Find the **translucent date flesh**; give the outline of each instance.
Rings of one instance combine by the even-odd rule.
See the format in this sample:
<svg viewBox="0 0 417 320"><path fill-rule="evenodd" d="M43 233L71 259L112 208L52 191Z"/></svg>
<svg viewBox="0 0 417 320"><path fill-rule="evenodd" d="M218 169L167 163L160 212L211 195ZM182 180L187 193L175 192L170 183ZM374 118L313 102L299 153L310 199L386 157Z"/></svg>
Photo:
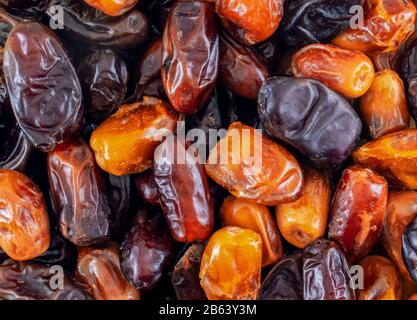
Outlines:
<svg viewBox="0 0 417 320"><path fill-rule="evenodd" d="M36 22L21 22L14 27L7 40L4 53L4 72L12 106L18 123L34 146L44 151L52 151L56 145L79 131L82 125L83 109L81 103L82 94L80 84L73 66L57 36L46 27Z"/></svg>
<svg viewBox="0 0 417 320"><path fill-rule="evenodd" d="M236 227L224 227L213 234L205 248L201 263L200 273L201 285L209 300L251 300L256 299L260 285L260 276L262 260L262 241L260 236L253 231Z"/></svg>
<svg viewBox="0 0 417 320"><path fill-rule="evenodd" d="M140 0L84 0L86 3L95 8L103 12L108 15L113 16L118 16L128 11L135 6L138 1Z"/></svg>
<svg viewBox="0 0 417 320"><path fill-rule="evenodd" d="M244 125L239 122L235 122L230 125L226 137L219 141L213 149L205 166L207 174L221 186L226 189L236 197L253 201L259 204L268 205L276 205L285 202L290 202L300 197L303 181L301 169L296 159L285 149L264 134L255 132L254 128ZM233 141L240 141L238 150Z"/></svg>
<svg viewBox="0 0 417 320"><path fill-rule="evenodd" d="M171 107L161 100L149 97L144 97L143 101L134 103L129 105L123 105L120 109L101 124L93 133L90 140L91 147L94 151L96 160L99 166L104 170L115 175L121 175L139 173L151 168L155 148L160 144L163 136L172 132L176 127L179 116Z"/></svg>
<svg viewBox="0 0 417 320"><path fill-rule="evenodd" d="M411 189L417 189L417 129L408 129L386 135L370 142L355 150L352 154L352 156L356 163L369 167L383 176L388 180L390 184L397 186L402 186Z"/></svg>
<svg viewBox="0 0 417 320"><path fill-rule="evenodd" d="M38 257L48 249L50 241L50 237L49 220L43 196L38 187L27 177L19 172L0 168L0 246L11 259L18 260L29 260Z"/></svg>
<svg viewBox="0 0 417 320"><path fill-rule="evenodd" d="M117 243L110 242L105 245L92 247L86 247L80 248L78 257L77 268L77 278L87 285L90 290L93 297L97 300L138 300L140 297L140 292L128 283L121 271L119 259L119 247Z"/></svg>

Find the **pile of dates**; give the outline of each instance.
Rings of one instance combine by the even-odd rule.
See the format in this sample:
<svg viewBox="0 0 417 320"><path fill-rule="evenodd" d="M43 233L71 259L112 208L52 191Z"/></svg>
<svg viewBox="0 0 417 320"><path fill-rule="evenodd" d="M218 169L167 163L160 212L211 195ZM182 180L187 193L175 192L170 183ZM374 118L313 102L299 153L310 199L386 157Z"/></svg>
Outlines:
<svg viewBox="0 0 417 320"><path fill-rule="evenodd" d="M0 299L155 300L245 300L417 300L417 62L416 4L409 0L0 0L0 279ZM201 149L195 145L205 139Z"/></svg>

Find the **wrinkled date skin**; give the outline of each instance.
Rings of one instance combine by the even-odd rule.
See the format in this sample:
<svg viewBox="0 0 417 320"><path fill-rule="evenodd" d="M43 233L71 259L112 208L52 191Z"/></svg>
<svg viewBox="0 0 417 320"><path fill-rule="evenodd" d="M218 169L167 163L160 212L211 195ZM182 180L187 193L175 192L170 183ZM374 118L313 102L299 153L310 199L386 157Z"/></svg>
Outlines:
<svg viewBox="0 0 417 320"><path fill-rule="evenodd" d="M258 99L258 113L264 128L272 136L288 143L305 155L319 166L336 166L342 163L350 154L358 142L362 127L361 121L354 110L344 98L326 87L316 80L311 79L280 77L274 77L265 81L260 91Z"/></svg>
<svg viewBox="0 0 417 320"><path fill-rule="evenodd" d="M405 82L405 86L407 91L407 95L410 113L415 120L417 119L417 38L410 43L407 47L402 65L402 76Z"/></svg>
<svg viewBox="0 0 417 320"><path fill-rule="evenodd" d="M131 206L131 177L128 175L120 176L116 176L109 174L105 176L108 201L111 209L110 228L110 232L112 236L118 236L125 232L125 227L127 223Z"/></svg>
<svg viewBox="0 0 417 320"><path fill-rule="evenodd" d="M201 285L209 300L253 300L257 297L260 286L260 281L262 258L262 241L260 235L250 230L237 227L224 227L213 234L205 248L201 263L200 273Z"/></svg>
<svg viewBox="0 0 417 320"><path fill-rule="evenodd" d="M109 16L91 7L83 2L83 0L50 0L47 12L51 17L52 10L50 10L51 6L58 5L62 7L64 12L64 31L75 40L79 40L99 46L108 47L112 49L125 49L134 47L144 43L148 40L150 33L150 24L146 16L137 10L133 9L123 15L116 17Z"/></svg>
<svg viewBox="0 0 417 320"><path fill-rule="evenodd" d="M312 168L303 168L304 185L302 191L302 196L296 201L279 205L275 207L276 218L279 229L286 241L295 246L302 249L316 240L324 236L327 226L331 192L331 188L329 178L324 174Z"/></svg>
<svg viewBox="0 0 417 320"><path fill-rule="evenodd" d="M121 106L119 110L102 123L93 133L90 140L91 147L94 151L96 160L99 166L107 172L117 176L129 174L139 173L151 168L155 149L160 143L163 137L173 131L176 127L179 116L171 107L161 100L150 97L145 97L142 101L131 104Z"/></svg>
<svg viewBox="0 0 417 320"><path fill-rule="evenodd" d="M360 264L364 271L364 288L357 291L357 296L358 300L401 300L402 295L401 284L401 278L394 264L387 258L380 256L368 256L361 261Z"/></svg>
<svg viewBox="0 0 417 320"><path fill-rule="evenodd" d="M319 239L304 250L302 256L302 264L304 296L304 300L355 300L355 293L350 284L351 279L347 262L345 257L339 247L332 241L324 239Z"/></svg>
<svg viewBox="0 0 417 320"><path fill-rule="evenodd" d="M211 152L205 166L207 174L217 183L238 198L250 200L260 204L270 206L293 201L300 197L303 183L302 171L297 161L288 151L261 132L255 131L255 129L238 122L234 122L230 126L225 137L217 143ZM234 141L239 141L238 151ZM225 160L225 151L229 151Z"/></svg>
<svg viewBox="0 0 417 320"><path fill-rule="evenodd" d="M253 48L240 44L226 34L222 34L220 38L220 51L219 74L219 81L227 88L239 96L253 100L256 100L258 95L259 90L262 84L269 76L269 71L265 62Z"/></svg>
<svg viewBox="0 0 417 320"><path fill-rule="evenodd" d="M211 235L214 223L213 210L213 204L209 188L208 181L203 165L194 161L193 148L186 148L183 141L171 135L156 149L155 153L154 170L154 178L157 186L161 207L172 235L175 240L181 242L190 242L198 240L206 240ZM180 157L184 157L183 162Z"/></svg>
<svg viewBox="0 0 417 320"><path fill-rule="evenodd" d="M262 267L275 263L282 257L283 251L279 232L270 212L268 207L243 199L238 199L232 196L225 199L220 209L220 213L222 220L224 226L234 226L251 230L258 233L261 237L262 241Z"/></svg>
<svg viewBox="0 0 417 320"><path fill-rule="evenodd" d="M353 15L350 11L353 6L361 6L365 0L293 0L284 2L284 15L278 30L280 40L284 43L287 48L299 48L312 43L322 43L327 42L348 28Z"/></svg>
<svg viewBox="0 0 417 320"><path fill-rule="evenodd" d="M166 93L172 105L177 111L188 115L194 113L207 103L214 88L218 74L219 54L219 38L217 32L216 19L212 4L204 2L191 1L187 2L177 1L172 7L164 29L162 49L162 67L161 74Z"/></svg>
<svg viewBox="0 0 417 320"><path fill-rule="evenodd" d="M340 48L336 46L325 44L312 44L301 49L293 56L292 63L292 72L297 77L312 78L318 80L333 90L348 98L356 98L363 95L371 87L374 77L374 68L371 60L365 55L357 51Z"/></svg>
<svg viewBox="0 0 417 320"><path fill-rule="evenodd" d="M55 146L81 129L83 110L81 103L82 94L80 84L73 66L57 36L44 26L36 22L24 22L16 24L8 38L5 46L3 68L12 107L18 123L34 146L45 152L53 150Z"/></svg>
<svg viewBox="0 0 417 320"><path fill-rule="evenodd" d="M139 0L84 0L87 4L101 11L110 16L119 16L133 8Z"/></svg>
<svg viewBox="0 0 417 320"><path fill-rule="evenodd" d="M38 264L22 262L16 262L9 260L0 266L0 299L5 300L91 300L91 297L77 281L64 272L62 282L64 287L57 290L51 289L51 283L56 283L56 272L51 272L51 268Z"/></svg>
<svg viewBox="0 0 417 320"><path fill-rule="evenodd" d="M206 300L207 298L200 284L199 274L201 262L201 260L206 244L205 242L197 242L190 245L173 269L171 280L178 300Z"/></svg>
<svg viewBox="0 0 417 320"><path fill-rule="evenodd" d="M360 108L363 120L366 122L370 136L373 138L378 138L386 134L402 130L408 128L410 120L404 86L402 81L398 74L390 70L385 70L375 74L375 78L369 90L360 98Z"/></svg>
<svg viewBox="0 0 417 320"><path fill-rule="evenodd" d="M38 257L48 249L50 241L49 219L43 196L39 188L26 176L16 171L4 169L0 169L0 248L11 258L18 261L27 260Z"/></svg>
<svg viewBox="0 0 417 320"><path fill-rule="evenodd" d="M382 137L367 143L353 152L352 156L355 161L360 164L369 167L385 177L392 185L401 187L402 186L412 189L417 189L417 130L413 129L408 129L386 135Z"/></svg>
<svg viewBox="0 0 417 320"><path fill-rule="evenodd" d="M140 296L139 291L130 285L122 273L119 260L119 248L118 243L110 242L105 245L90 247L86 247L80 248L79 252L76 272L79 280L86 284L90 291L95 300L139 300Z"/></svg>
<svg viewBox="0 0 417 320"><path fill-rule="evenodd" d="M285 257L278 262L269 272L265 279L263 280L259 295L259 300L303 300L303 288L302 265L301 253Z"/></svg>
<svg viewBox="0 0 417 320"><path fill-rule="evenodd" d="M330 214L329 230L328 237L338 243L345 253L348 261L355 262L366 256L375 245L379 238L384 220L388 193L388 184L384 178L376 174L372 170L356 166L351 166L343 171L342 176L336 189L333 199Z"/></svg>
<svg viewBox="0 0 417 320"><path fill-rule="evenodd" d="M136 189L138 193L144 201L152 205L158 206L160 205L159 198L158 188L156 184L154 174L152 170L148 170L135 177L134 181Z"/></svg>
<svg viewBox="0 0 417 320"><path fill-rule="evenodd" d="M121 266L123 273L129 282L138 289L150 289L155 286L170 266L174 257L173 254L175 244L166 225L161 214L157 212L149 212L142 208L138 213L134 220L130 230L126 235L121 248Z"/></svg>
<svg viewBox="0 0 417 320"><path fill-rule="evenodd" d="M122 104L127 90L128 80L128 72L126 64L115 52L109 49L98 49L86 57L81 63L78 69L78 73L83 90L84 96L84 103L86 106L86 112L94 121L99 122L105 119Z"/></svg>
<svg viewBox="0 0 417 320"><path fill-rule="evenodd" d="M412 221L406 228L404 233L402 236L402 255L406 266L413 280L417 283L417 216Z"/></svg>
<svg viewBox="0 0 417 320"><path fill-rule="evenodd" d="M401 44L409 37L414 30L414 26L416 15L416 9L413 3L409 0L365 0L364 5L364 17L363 26L360 22L353 28L348 29L333 40L333 44L346 48L360 51L369 54L376 54L384 52L389 52L397 50Z"/></svg>
<svg viewBox="0 0 417 320"><path fill-rule="evenodd" d="M221 17L224 27L237 38L240 42L252 45L263 41L269 38L277 29L283 15L283 0L277 0L218 0L215 7L217 14Z"/></svg>
<svg viewBox="0 0 417 320"><path fill-rule="evenodd" d="M111 211L106 194L105 184L102 175L94 161L94 156L92 151L83 139L77 138L65 142L57 147L54 151L49 153L47 161L49 180L54 203L54 207L59 217L59 224L62 235L73 243L78 246L86 246L104 241L109 238L110 230L110 219Z"/></svg>

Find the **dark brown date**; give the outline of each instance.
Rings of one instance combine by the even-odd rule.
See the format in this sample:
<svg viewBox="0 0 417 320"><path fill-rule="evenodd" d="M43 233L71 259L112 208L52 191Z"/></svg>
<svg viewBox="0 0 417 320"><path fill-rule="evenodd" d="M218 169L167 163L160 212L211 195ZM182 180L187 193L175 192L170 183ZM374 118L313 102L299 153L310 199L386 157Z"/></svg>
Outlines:
<svg viewBox="0 0 417 320"><path fill-rule="evenodd" d="M122 234L126 231L125 227L127 223L130 209L131 205L131 179L129 175L117 176L110 174L104 176L105 177L107 189L107 196L109 204L111 209L110 228L110 232L112 236L118 236Z"/></svg>
<svg viewBox="0 0 417 320"><path fill-rule="evenodd" d="M135 183L136 189L139 194L144 201L152 205L159 206L159 197L158 188L156 184L154 175L152 170L148 170L143 173L139 174L135 179Z"/></svg>

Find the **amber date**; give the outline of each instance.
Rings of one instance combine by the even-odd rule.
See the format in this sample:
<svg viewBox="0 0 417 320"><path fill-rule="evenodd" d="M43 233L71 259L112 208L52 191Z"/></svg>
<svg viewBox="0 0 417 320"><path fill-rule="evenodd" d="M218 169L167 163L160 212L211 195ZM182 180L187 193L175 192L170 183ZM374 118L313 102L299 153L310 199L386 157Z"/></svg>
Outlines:
<svg viewBox="0 0 417 320"><path fill-rule="evenodd" d="M62 269L58 268L54 269L38 264L23 262L14 262L9 260L0 266L0 299L5 300L91 300L90 296L79 283L66 273L62 273L63 277L59 284L56 276L58 272L62 272ZM63 287L59 287L61 284Z"/></svg>
<svg viewBox="0 0 417 320"><path fill-rule="evenodd" d="M354 6L361 6L365 0L293 0L284 2L284 15L278 30L279 38L281 42L288 48L299 48L312 43L323 43L327 42L348 28L354 13L350 12Z"/></svg>
<svg viewBox="0 0 417 320"><path fill-rule="evenodd" d="M122 273L119 260L119 248L118 243L110 242L104 245L80 248L78 258L76 273L79 280L85 283L91 294L97 300L137 300L141 297L139 291L130 285Z"/></svg>
<svg viewBox="0 0 417 320"><path fill-rule="evenodd" d="M11 259L18 260L29 260L39 256L47 250L50 242L49 220L43 196L38 187L26 176L16 171L4 169L0 169L0 246Z"/></svg>
<svg viewBox="0 0 417 320"><path fill-rule="evenodd" d="M155 177L152 170L148 170L136 176L134 180L136 189L139 194L144 201L152 205L158 206L160 204L159 197L158 188L155 181Z"/></svg>
<svg viewBox="0 0 417 320"><path fill-rule="evenodd" d="M172 276L171 280L178 300L206 300L207 298L200 284L199 273L201 260L206 244L205 242L198 242L191 244L177 263L172 272Z"/></svg>
<svg viewBox="0 0 417 320"><path fill-rule="evenodd" d="M174 242L165 223L161 214L157 212L149 212L145 209L141 209L136 216L130 229L126 235L121 248L121 266L123 273L129 282L139 289L150 289L156 285L161 278L170 268L174 255Z"/></svg>
<svg viewBox="0 0 417 320"><path fill-rule="evenodd" d="M52 152L48 153L48 171L50 186L54 203L54 207L59 217L59 224L62 235L73 243L78 246L85 246L104 241L109 238L110 230L110 220L111 211L106 194L105 184L102 175L94 161L94 155L92 151L83 139L79 138L69 140L59 146Z"/></svg>
<svg viewBox="0 0 417 320"><path fill-rule="evenodd" d="M238 199L232 196L225 199L221 207L220 212L222 220L224 226L234 226L255 231L261 236L262 242L262 265L263 267L277 262L282 257L282 246L279 232L270 212L268 207L243 199Z"/></svg>
<svg viewBox="0 0 417 320"><path fill-rule="evenodd" d="M265 279L263 280L259 295L259 300L303 300L303 289L302 266L301 254L297 254L285 257L276 264L269 272Z"/></svg>
<svg viewBox="0 0 417 320"><path fill-rule="evenodd" d="M128 71L125 62L121 59L119 55L110 49L99 49L84 58L78 69L78 73L83 91L84 99L84 103L86 107L86 112L94 121L99 122L105 119L121 105L125 97L128 81Z"/></svg>
<svg viewBox="0 0 417 320"><path fill-rule="evenodd" d="M281 204L275 207L276 218L280 232L287 242L297 247L302 249L316 240L324 236L327 225L331 191L330 183L329 179L325 173L321 173L313 168L303 168L304 185L302 191L302 196L297 200L293 202Z"/></svg>
<svg viewBox="0 0 417 320"><path fill-rule="evenodd" d="M238 39L242 42L248 44L256 44L269 38L277 29L283 15L283 0L220 0L215 1L217 14L221 17L224 27Z"/></svg>
<svg viewBox="0 0 417 320"><path fill-rule="evenodd" d="M237 42L229 36L224 33L220 38L220 51L219 74L219 81L227 88L236 94L245 98L256 100L260 88L264 80L266 80L269 76L268 68L265 62L253 48L241 44Z"/></svg>
<svg viewBox="0 0 417 320"><path fill-rule="evenodd" d="M120 107L119 110L102 123L93 133L90 140L91 147L94 151L97 163L104 170L114 175L123 175L143 172L152 166L154 151L164 137L175 130L179 116L171 107L161 100L150 97L145 97L142 101Z"/></svg>
<svg viewBox="0 0 417 320"><path fill-rule="evenodd" d="M139 0L84 0L86 3L110 16L118 16L128 11L134 7Z"/></svg>
<svg viewBox="0 0 417 320"><path fill-rule="evenodd" d="M367 143L353 152L352 155L355 161L360 164L369 167L385 177L393 186L403 186L412 189L417 189L417 129L408 129L386 135L382 137Z"/></svg>
<svg viewBox="0 0 417 320"><path fill-rule="evenodd" d="M205 166L207 174L217 183L238 198L250 200L262 205L276 205L281 203L294 201L300 197L303 181L301 169L297 161L288 151L261 132L239 122L234 122L230 126L225 137L219 141L211 152Z"/></svg>
<svg viewBox="0 0 417 320"><path fill-rule="evenodd" d="M81 88L74 68L61 43L55 34L46 27L36 22L24 22L16 24L8 38L5 46L3 68L11 103L18 123L34 146L44 151L52 151L56 145L80 130L82 122L83 110L81 103Z"/></svg>
<svg viewBox="0 0 417 320"><path fill-rule="evenodd" d="M262 259L262 241L260 236L253 231L236 227L225 227L214 233L210 239L204 251L201 263L200 273L201 285L209 300L253 300L257 297L260 286L260 278Z"/></svg>
<svg viewBox="0 0 417 320"><path fill-rule="evenodd" d="M258 112L264 128L272 136L280 139L290 144L304 154L318 165L323 166L336 166L342 163L350 154L358 142L362 126L361 121L353 109L345 99L316 80L310 79L282 77L274 77L265 81L260 91L258 99Z"/></svg>
<svg viewBox="0 0 417 320"><path fill-rule="evenodd" d="M164 29L162 49L162 78L166 93L173 107L179 112L187 114L192 114L206 104L214 88L218 73L219 55L219 40L217 32L216 18L211 3L193 1L187 2L177 1L172 7Z"/></svg>
<svg viewBox="0 0 417 320"><path fill-rule="evenodd" d="M187 149L183 140L174 136L170 136L155 150L154 173L154 177L157 187L161 206L167 223L174 239L180 242L190 242L198 240L205 240L211 235L214 223L213 212L213 205L209 189L207 177L203 165L195 160L194 153L195 149L191 147Z"/></svg>
<svg viewBox="0 0 417 320"><path fill-rule="evenodd" d="M375 74L375 78L370 88L365 95L360 98L360 108L363 120L366 122L370 136L373 138L377 138L389 133L402 130L408 128L410 120L404 86L402 81L398 74L390 70L385 70Z"/></svg>
<svg viewBox="0 0 417 320"><path fill-rule="evenodd" d="M402 255L404 260L404 264L405 264L411 276L417 284L417 216L407 226L403 235L402 236Z"/></svg>
<svg viewBox="0 0 417 320"><path fill-rule="evenodd" d="M113 236L118 236L124 233L126 224L129 217L130 210L131 204L131 179L129 175L120 176L116 176L109 174L105 176L108 201L111 209L110 226L110 234Z"/></svg>
<svg viewBox="0 0 417 320"><path fill-rule="evenodd" d="M360 262L360 266L364 269L364 288L357 291L358 300L401 300L401 296L402 292L401 287L401 278L394 264L387 258L380 256L368 256Z"/></svg>
<svg viewBox="0 0 417 320"><path fill-rule="evenodd" d="M146 16L140 12L134 9L118 17L111 17L87 5L81 0L50 0L47 12L52 18L54 12L50 7L58 5L63 9L64 31L71 37L76 40L80 40L95 45L107 47L114 49L123 49L135 47L146 42L148 40L150 32L150 24Z"/></svg>
<svg viewBox="0 0 417 320"><path fill-rule="evenodd" d="M367 54L376 54L384 52L389 52L397 50L401 44L409 37L414 30L414 26L416 15L416 9L411 0L365 0L363 8L364 10L364 17L363 22L360 20L356 21L352 26L333 40L333 43L339 46L363 52Z"/></svg>
<svg viewBox="0 0 417 320"><path fill-rule="evenodd" d="M341 48L327 44L311 44L296 52L292 60L292 72L297 77L312 78L318 80L333 90L348 98L356 98L367 92L373 82L374 76L374 68L371 60L365 55L357 51Z"/></svg>
<svg viewBox="0 0 417 320"><path fill-rule="evenodd" d="M339 247L332 241L323 239L319 239L305 249L302 255L302 264L304 295L304 300L355 300L355 293L351 286L350 270L345 257Z"/></svg>

